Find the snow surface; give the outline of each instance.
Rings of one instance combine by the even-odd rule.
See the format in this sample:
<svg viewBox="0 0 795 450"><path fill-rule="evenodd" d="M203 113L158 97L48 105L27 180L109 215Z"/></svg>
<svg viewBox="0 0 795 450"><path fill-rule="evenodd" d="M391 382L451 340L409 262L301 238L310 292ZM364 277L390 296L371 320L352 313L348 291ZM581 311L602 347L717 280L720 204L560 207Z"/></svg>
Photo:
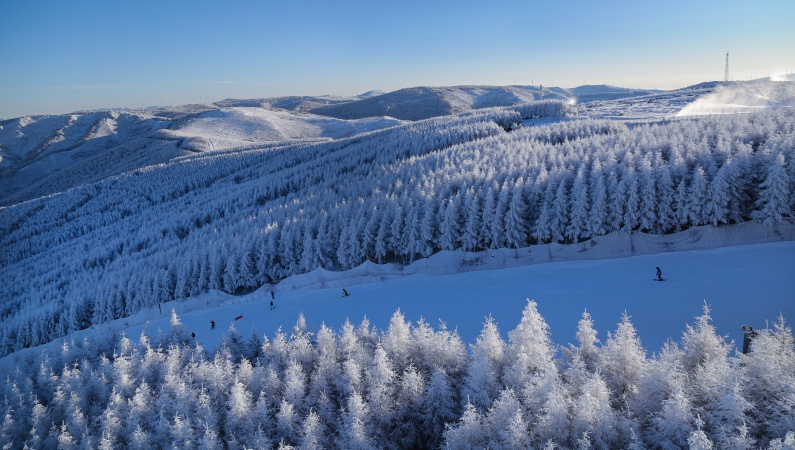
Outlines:
<svg viewBox="0 0 795 450"><path fill-rule="evenodd" d="M366 316L374 327L385 330L393 313L399 309L413 323L423 318L437 328L441 320L449 329L456 329L465 342L473 344L489 314L495 319L504 337L517 325L528 298L535 300L556 344L574 343L577 323L585 309L590 313L603 343L609 332L614 332L624 313L629 315L648 353L657 353L668 338L677 340L707 303L712 309L712 319L718 333L742 345L742 324L764 329L781 314L792 323L795 313L795 224L781 224L773 227L750 223L728 227L703 226L668 236L615 233L581 244L567 245L552 244L523 249L473 253L443 252L403 268L369 263L345 272L317 271L289 278L274 287L266 286L253 293L237 297L215 291L181 302L170 302L135 315L70 335L80 340L84 334L124 333L135 340L145 329L150 338L169 330L170 310L175 309L186 329L196 333L196 338L208 351L215 351L231 324L244 337L254 332L271 337L279 327L288 334L302 312L311 331L317 331L322 323L337 331L347 319L356 325ZM654 281L656 266L661 267L666 282ZM785 239L781 242L727 246L734 242L761 242ZM61 339L25 352L60 345ZM270 311L271 289L275 294L276 309ZM672 251L690 246L704 250ZM215 320L217 328L210 331L210 321ZM351 295L342 297L343 286Z"/></svg>
<svg viewBox="0 0 795 450"><path fill-rule="evenodd" d="M212 142L212 149L216 150L275 141L318 138L337 139L392 126L400 125L402 121L388 117L373 117L350 121L308 114L303 114L253 107L233 107L209 111L193 117L180 127L169 131L175 135L182 137L199 137Z"/></svg>

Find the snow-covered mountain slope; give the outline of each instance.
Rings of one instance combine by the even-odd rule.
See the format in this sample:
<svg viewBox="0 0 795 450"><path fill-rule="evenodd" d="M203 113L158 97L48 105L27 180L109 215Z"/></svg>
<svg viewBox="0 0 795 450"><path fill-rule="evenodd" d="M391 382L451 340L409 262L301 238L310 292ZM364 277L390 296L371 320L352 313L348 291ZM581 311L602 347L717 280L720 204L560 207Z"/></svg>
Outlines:
<svg viewBox="0 0 795 450"><path fill-rule="evenodd" d="M795 112L781 109L767 113L682 120L629 127L615 121L576 120L535 127L519 127L523 117L564 112L562 102L548 102L505 109L486 109L406 124L328 142L226 152L199 153L0 210L0 264L2 268L0 340L3 353L48 341L72 331L134 314L163 302L194 296L215 288L236 294L313 269L346 270L369 260L407 264L445 250L521 248L554 242L584 242L615 231L641 230L661 235L694 225L742 223L753 219L775 224L793 215L788 174L792 167Z"/></svg>
<svg viewBox="0 0 795 450"><path fill-rule="evenodd" d="M599 245L565 246L552 244L529 250L495 250L477 253L443 252L405 267L367 263L348 271L332 272L318 269L238 297L214 290L182 301L175 301L69 336L78 342L85 336L123 333L135 340L143 332L156 340L169 330L170 310L175 309L187 330L195 333L200 344L211 353L216 350L230 324L244 337L255 331L270 337L279 329L290 330L302 313L309 330L316 333L322 324L337 330L348 320L357 325L365 316L378 330L387 330L391 315L398 309L412 322L444 323L467 343L473 345L487 317L495 319L504 335L516 326L528 298L535 300L550 327L554 343L565 346L576 341L575 330L582 311L587 311L594 320L602 342L626 312L630 317L648 354L660 352L668 339L676 340L706 303L710 305L717 332L741 344L743 324L762 330L782 315L790 322L795 315L795 303L790 300L795 287L795 223L772 227L749 223L733 229L703 226L665 237L636 233L632 237L618 233L601 239ZM660 266L666 282L654 281L654 271ZM215 321L219 329L209 330L210 320ZM620 246L626 256L616 258ZM272 297L277 309L268 307ZM342 297L343 287L351 296ZM47 346L55 350L59 344Z"/></svg>
<svg viewBox="0 0 795 450"><path fill-rule="evenodd" d="M660 90L650 90L626 88L608 85L584 85L571 89L570 91L579 104L597 100L612 100L624 98L646 96L665 92Z"/></svg>
<svg viewBox="0 0 795 450"><path fill-rule="evenodd" d="M0 124L0 176L3 181L0 185L0 205L13 203L50 194L141 167L165 162L182 153L176 146L149 138L153 132L168 126L168 121L146 114L106 112L52 116L37 116L14 119Z"/></svg>
<svg viewBox="0 0 795 450"><path fill-rule="evenodd" d="M175 158L197 152L284 145L290 141L311 141L337 139L396 125L403 122L392 118L376 117L350 121L258 107L217 108L200 105L186 105L181 107L119 113L112 111L54 116L35 116L9 120L0 124L0 205L11 204L47 195L144 167L165 163Z"/></svg>
<svg viewBox="0 0 795 450"><path fill-rule="evenodd" d="M338 139L387 127L399 125L403 122L389 117L375 117L349 121L307 114L253 107L234 107L219 109L192 116L182 121L169 129L169 134L181 138L200 138L204 144L202 151L242 147L252 147L270 142L309 139Z"/></svg>
<svg viewBox="0 0 795 450"><path fill-rule="evenodd" d="M404 120L418 120L458 113L475 109L502 106L509 106L540 100L537 88L480 86L456 86L454 87L417 87L404 89L356 101L320 107L312 110L312 113L345 119L356 119L375 116L389 116ZM566 99L558 93L549 93L544 95L544 99Z"/></svg>
<svg viewBox="0 0 795 450"><path fill-rule="evenodd" d="M283 97L278 97L254 99L227 99L213 104L221 108L236 107L251 107L280 109L298 112L308 112L316 108L324 106L355 101L366 97L346 97L324 96L287 96Z"/></svg>
<svg viewBox="0 0 795 450"><path fill-rule="evenodd" d="M80 113L58 116L37 116L8 120L0 123L0 206L42 196L139 168L161 163L198 151L242 149L291 145L297 142L339 138L400 123L388 117L406 120L416 120L495 106L516 105L541 98L538 86L458 86L406 89L384 94L376 90L351 98L322 96L286 97L244 100L231 99L216 103L150 108L141 111ZM793 82L758 81L737 83L707 83L675 91L649 91L604 85L584 86L571 89L552 87L543 89L543 99L563 99L578 103L579 117L640 121L682 115L754 110L792 106ZM368 120L346 122L327 118L364 118ZM311 116L308 112L320 114L326 119Z"/></svg>

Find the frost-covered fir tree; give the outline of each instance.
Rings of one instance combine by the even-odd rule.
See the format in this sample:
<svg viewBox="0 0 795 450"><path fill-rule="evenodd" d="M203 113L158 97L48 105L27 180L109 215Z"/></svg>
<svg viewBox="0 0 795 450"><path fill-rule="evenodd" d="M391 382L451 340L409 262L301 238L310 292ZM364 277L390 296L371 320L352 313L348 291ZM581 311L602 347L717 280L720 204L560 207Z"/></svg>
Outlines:
<svg viewBox="0 0 795 450"><path fill-rule="evenodd" d="M752 341L749 354L741 358L746 382L745 387L748 398L753 400L749 413L761 443L773 438L781 439L790 431L795 429L795 340L790 327L786 325L784 318L780 316L771 329L759 330Z"/></svg>
<svg viewBox="0 0 795 450"><path fill-rule="evenodd" d="M791 204L791 197L789 176L785 167L785 159L783 153L779 153L772 157L768 165L767 172L764 182L760 186L761 190L757 204L758 211L755 216L765 224L770 224L780 221L784 218L792 215Z"/></svg>
<svg viewBox="0 0 795 450"><path fill-rule="evenodd" d="M571 208L570 217L566 234L567 240L571 242L578 242L581 237L586 238L591 236L589 226L589 196L587 180L585 178L584 171L581 167L574 180L571 192Z"/></svg>
<svg viewBox="0 0 795 450"><path fill-rule="evenodd" d="M464 408L464 411L459 421L453 424L448 424L444 433L444 441L443 448L453 450L463 449L484 448L487 444L487 436L484 431L483 418L481 414L479 414L474 405L467 403Z"/></svg>
<svg viewBox="0 0 795 450"><path fill-rule="evenodd" d="M708 188L708 182L707 177L703 168L699 166L694 171L688 192L689 199L688 218L691 224L696 225L701 225L709 222L709 218L707 212Z"/></svg>
<svg viewBox="0 0 795 450"><path fill-rule="evenodd" d="M505 230L507 245L511 248L518 248L526 246L527 240L526 219L527 207L525 203L523 191L523 182L520 178L513 188L505 222Z"/></svg>
<svg viewBox="0 0 795 450"><path fill-rule="evenodd" d="M608 207L608 198L606 190L605 181L602 165L597 159L593 164L590 177L590 185L589 189L590 199L589 207L588 234L591 236L599 236L607 233Z"/></svg>
<svg viewBox="0 0 795 450"><path fill-rule="evenodd" d="M468 363L462 391L462 401L473 406L480 411L486 410L496 398L500 390L501 374L505 363L506 351L505 344L501 337L497 326L491 317L488 317L475 344L471 346L471 357Z"/></svg>
<svg viewBox="0 0 795 450"><path fill-rule="evenodd" d="M626 313L625 313L614 334L608 333L608 338L599 353L599 368L604 376L615 406L621 403L625 399L638 393L637 382L646 362L645 353L635 329Z"/></svg>

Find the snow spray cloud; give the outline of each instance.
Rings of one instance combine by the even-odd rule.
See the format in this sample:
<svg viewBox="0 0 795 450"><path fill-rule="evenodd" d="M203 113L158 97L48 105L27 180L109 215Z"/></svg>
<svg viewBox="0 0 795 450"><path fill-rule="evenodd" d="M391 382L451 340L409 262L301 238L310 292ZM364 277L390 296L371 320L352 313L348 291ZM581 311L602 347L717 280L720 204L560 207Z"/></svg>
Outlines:
<svg viewBox="0 0 795 450"><path fill-rule="evenodd" d="M723 85L719 85L710 93L689 104L679 112L677 116L747 113L772 108L791 107L795 106L795 82L773 82L765 80L752 82Z"/></svg>

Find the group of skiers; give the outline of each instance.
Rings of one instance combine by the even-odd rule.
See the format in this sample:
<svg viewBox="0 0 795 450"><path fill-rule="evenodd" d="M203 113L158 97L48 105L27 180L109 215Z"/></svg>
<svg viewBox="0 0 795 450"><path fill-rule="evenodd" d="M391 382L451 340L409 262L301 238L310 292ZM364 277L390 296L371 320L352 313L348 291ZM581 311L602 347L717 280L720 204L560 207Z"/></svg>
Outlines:
<svg viewBox="0 0 795 450"><path fill-rule="evenodd" d="M270 310L272 310L276 307L274 303L275 298L275 294L273 290L271 290L271 300L269 304L270 308ZM344 288L342 289L343 297L345 297L349 296L349 295L348 291ZM210 321L211 330L215 328L216 326L214 319ZM195 333L192 333L192 337L195 338Z"/></svg>
<svg viewBox="0 0 795 450"><path fill-rule="evenodd" d="M666 281L662 277L662 272L660 267L656 267L656 281ZM275 294L273 290L270 291L271 295L270 308L272 311L275 307L273 300L275 300ZM348 291L343 287L342 292L343 297L349 296ZM210 321L211 326L211 330L216 327L214 320ZM192 333L192 337L195 338L195 333Z"/></svg>

